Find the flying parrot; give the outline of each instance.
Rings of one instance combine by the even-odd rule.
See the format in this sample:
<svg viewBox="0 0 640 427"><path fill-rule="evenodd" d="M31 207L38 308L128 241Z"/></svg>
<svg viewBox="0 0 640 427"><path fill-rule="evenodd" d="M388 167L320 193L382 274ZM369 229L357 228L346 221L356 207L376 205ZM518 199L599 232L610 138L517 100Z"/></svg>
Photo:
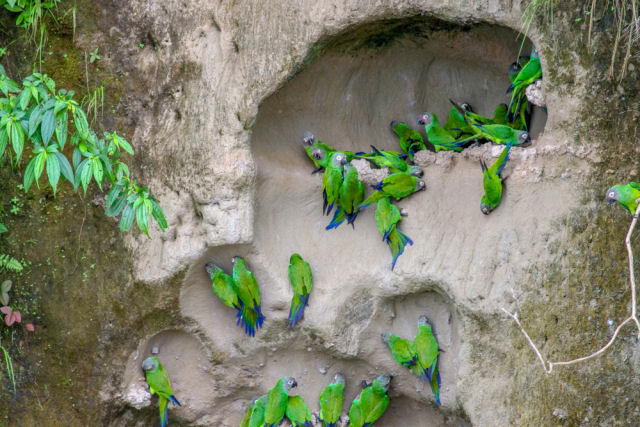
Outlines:
<svg viewBox="0 0 640 427"><path fill-rule="evenodd" d="M490 124L486 125L473 125L480 129L481 136L497 144L506 145L511 145L515 146L524 144L530 141L530 137L527 131L515 129L507 125L495 124Z"/></svg>
<svg viewBox="0 0 640 427"><path fill-rule="evenodd" d="M265 318L261 311L261 306L260 293L257 281L252 272L247 269L246 262L242 257L237 256L233 258L233 280L235 281L239 298L242 304L241 317L245 329L245 333L250 336L255 336L255 330L262 327Z"/></svg>
<svg viewBox="0 0 640 427"><path fill-rule="evenodd" d="M462 132L462 128L458 131L454 130L447 130L440 125L437 117L434 113L424 112L418 118L418 124L424 125L428 141L434 146L436 152L443 151L462 151L474 138L462 138L458 139L458 135Z"/></svg>
<svg viewBox="0 0 640 427"><path fill-rule="evenodd" d="M309 297L312 287L312 273L309 264L303 260L299 254L295 253L290 256L290 262L288 270L289 280L294 292L289 315L289 327L291 328L296 325L298 321L302 318L305 308L308 304Z"/></svg>
<svg viewBox="0 0 640 427"><path fill-rule="evenodd" d="M390 122L391 129L399 138L399 143L403 151L408 154L409 160L413 160L413 155L418 151L427 149L420 134L417 130L411 129L407 124L395 121Z"/></svg>
<svg viewBox="0 0 640 427"><path fill-rule="evenodd" d="M307 405L301 396L297 395L288 397L288 403L286 407L285 414L286 416L292 424L292 427L303 426L308 427L312 427L312 416L310 411Z"/></svg>
<svg viewBox="0 0 640 427"><path fill-rule="evenodd" d="M484 162L480 159L483 175L483 180L484 194L481 200L481 210L483 214L487 215L497 207L501 201L502 191L502 181L500 174L503 170L508 160L511 146L509 143L504 149L496 161L488 168Z"/></svg>
<svg viewBox="0 0 640 427"><path fill-rule="evenodd" d="M337 373L334 378L333 382L323 389L320 395L319 400L320 410L319 417L322 422L322 427L337 427L340 417L342 409L344 397L345 379L341 373Z"/></svg>
<svg viewBox="0 0 640 427"><path fill-rule="evenodd" d="M149 386L149 390L152 395L156 393L158 397L161 425L161 427L165 427L168 423L167 419L168 413L168 400L179 406L182 406L175 397L173 393L168 375L157 357L149 357L143 361L142 366L146 380Z"/></svg>
<svg viewBox="0 0 640 427"><path fill-rule="evenodd" d="M405 339L391 333L386 333L382 335L382 339L390 348L392 356L397 363L411 370L412 373L422 380L427 379L427 374L418 362L418 356L413 344L410 340Z"/></svg>
<svg viewBox="0 0 640 427"><path fill-rule="evenodd" d="M625 185L615 185L607 190L607 200L609 204L613 203L617 201L634 216L638 206L637 200L640 199L640 184L634 182L630 182Z"/></svg>
<svg viewBox="0 0 640 427"><path fill-rule="evenodd" d="M385 197L393 197L397 200L399 200L421 190L426 190L426 185L424 181L414 176L401 173L397 174L393 174L386 177L381 181L372 187L376 190L376 191L357 207L361 210L367 206L380 200Z"/></svg>
<svg viewBox="0 0 640 427"><path fill-rule="evenodd" d="M387 392L390 384L391 377L388 374L383 376L380 376L373 380L371 385L362 390L360 397L360 407L364 421L363 427L372 426L385 412L390 400Z"/></svg>
<svg viewBox="0 0 640 427"><path fill-rule="evenodd" d="M214 292L224 304L237 310L238 325L241 321L242 304L238 298L238 291L235 282L232 277L227 274L218 266L210 262L204 266L212 281L212 288Z"/></svg>
<svg viewBox="0 0 640 427"><path fill-rule="evenodd" d="M345 213L345 216L348 224L354 226L354 222L359 212L358 205L364 200L365 192L364 185L359 179L357 169L349 163L344 166L344 179L340 188L339 195L339 202L340 206Z"/></svg>
<svg viewBox="0 0 640 427"><path fill-rule="evenodd" d="M413 344L416 351L418 363L425 372L430 383L433 384L433 377L435 373L438 377L436 381L437 388L432 387L437 404L440 404L439 393L440 379L437 370L438 354L439 356L438 344L431 327L426 316L420 316L418 320L418 333L414 339Z"/></svg>
<svg viewBox="0 0 640 427"><path fill-rule="evenodd" d="M347 162L345 154L341 152L334 152L323 174L323 197L324 201L323 206L323 213L329 214L339 199L340 189L343 179L343 167Z"/></svg>
<svg viewBox="0 0 640 427"><path fill-rule="evenodd" d="M281 422L285 415L289 397L288 392L296 387L297 383L293 377L284 377L279 379L274 387L268 392L265 405L265 427L272 427L276 426Z"/></svg>

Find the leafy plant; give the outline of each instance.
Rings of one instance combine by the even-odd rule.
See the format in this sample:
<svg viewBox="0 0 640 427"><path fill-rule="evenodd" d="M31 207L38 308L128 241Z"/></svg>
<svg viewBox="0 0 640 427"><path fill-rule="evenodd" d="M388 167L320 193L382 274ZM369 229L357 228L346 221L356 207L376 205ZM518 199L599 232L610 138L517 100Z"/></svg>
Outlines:
<svg viewBox="0 0 640 427"><path fill-rule="evenodd" d="M4 347L4 346L0 345L0 349L3 351L7 373L7 375L12 384L14 396L16 395L16 386L14 372L12 362L12 358Z"/></svg>
<svg viewBox="0 0 640 427"><path fill-rule="evenodd" d="M149 217L153 217L163 231L168 226L162 210L155 199L150 194L147 187L140 187L130 176L128 167L120 158L123 151L133 156L133 148L124 138L115 132L104 132L104 138L99 138L89 126L85 112L73 98L74 92L61 89L56 92L55 82L45 74L36 73L25 78L21 87L7 76L0 65L0 91L5 96L0 98L0 157L6 152L17 166L28 143L32 146L33 156L26 167L23 182L25 193L34 182L39 189L41 175L46 171L47 179L55 195L60 181L66 180L72 183L76 192L81 186L85 195L90 182L94 181L102 192L104 184L113 186L107 198L106 213L110 216L122 215L120 229L128 232L134 219L141 231L148 235ZM62 153L68 143L73 149L72 162ZM11 149L6 149L9 144Z"/></svg>
<svg viewBox="0 0 640 427"><path fill-rule="evenodd" d="M101 59L100 55L98 55L98 49L100 48L95 48L90 54L90 63L94 63L97 60Z"/></svg>
<svg viewBox="0 0 640 427"><path fill-rule="evenodd" d="M22 270L23 268L20 262L14 258L7 254L0 254L0 269L3 269L18 272Z"/></svg>

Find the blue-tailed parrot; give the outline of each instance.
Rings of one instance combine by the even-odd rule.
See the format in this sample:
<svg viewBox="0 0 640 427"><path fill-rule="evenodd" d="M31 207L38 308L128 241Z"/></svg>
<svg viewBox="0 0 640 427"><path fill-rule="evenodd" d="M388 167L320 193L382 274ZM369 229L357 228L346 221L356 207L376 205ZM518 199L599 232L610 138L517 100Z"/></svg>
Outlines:
<svg viewBox="0 0 640 427"><path fill-rule="evenodd" d="M275 385L267 394L265 406L265 427L272 427L276 426L281 422L285 415L289 397L288 393L297 386L296 380L292 377L284 377L279 379Z"/></svg>
<svg viewBox="0 0 640 427"><path fill-rule="evenodd" d="M607 200L609 204L613 203L617 201L634 216L638 206L637 200L640 199L640 184L635 182L630 182L625 185L615 185L607 190Z"/></svg>
<svg viewBox="0 0 640 427"><path fill-rule="evenodd" d="M235 281L238 292L238 297L242 303L241 318L245 329L245 333L250 336L255 336L256 329L262 327L265 318L261 311L261 304L260 293L258 283L253 274L246 266L246 261L242 258L238 256L233 258L233 280Z"/></svg>
<svg viewBox="0 0 640 427"><path fill-rule="evenodd" d="M291 302L291 306L289 316L289 326L290 328L296 325L298 321L302 318L305 308L308 304L309 297L312 287L312 273L309 265L299 254L295 253L290 256L290 262L288 270L289 280L294 292L294 295Z"/></svg>
<svg viewBox="0 0 640 427"><path fill-rule="evenodd" d="M481 200L481 210L483 214L487 215L493 211L500 203L502 194L502 179L500 175L508 161L511 145L507 145L498 158L488 169L486 165L481 159L480 162L483 174L483 180L484 194Z"/></svg>
<svg viewBox="0 0 640 427"><path fill-rule="evenodd" d="M167 373L157 357L149 357L143 361L142 366L146 380L149 386L149 390L152 395L156 394L158 397L161 427L165 427L168 423L167 419L168 413L168 409L167 407L169 400L176 405L181 406L173 393L168 374Z"/></svg>
<svg viewBox="0 0 640 427"><path fill-rule="evenodd" d="M320 410L319 417L322 422L322 427L337 427L340 417L342 409L344 397L345 379L341 373L337 373L334 378L333 382L323 389L320 395L319 400Z"/></svg>

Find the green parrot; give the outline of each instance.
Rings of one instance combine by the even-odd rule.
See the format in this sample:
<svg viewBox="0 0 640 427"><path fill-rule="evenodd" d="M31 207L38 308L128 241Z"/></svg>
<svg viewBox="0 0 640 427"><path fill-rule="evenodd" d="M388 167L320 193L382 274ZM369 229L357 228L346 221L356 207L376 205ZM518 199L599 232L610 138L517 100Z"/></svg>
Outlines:
<svg viewBox="0 0 640 427"><path fill-rule="evenodd" d="M223 303L228 306L237 310L238 325L241 321L242 304L238 297L238 292L236 284L232 277L227 274L219 267L211 262L204 266L212 281L212 288L214 292Z"/></svg>
<svg viewBox="0 0 640 427"><path fill-rule="evenodd" d="M149 386L149 390L152 395L156 393L158 397L161 425L161 427L165 427L168 423L167 419L168 413L168 400L179 406L182 406L175 397L172 390L168 374L167 373L157 357L149 357L143 361L142 366L146 380Z"/></svg>
<svg viewBox="0 0 640 427"><path fill-rule="evenodd" d="M418 124L424 125L428 141L434 146L436 152L443 151L462 151L465 147L467 145L475 139L474 137L468 138L467 137L459 138L457 137L463 130L449 130L440 126L437 116L433 113L425 112L418 117Z"/></svg>
<svg viewBox="0 0 640 427"><path fill-rule="evenodd" d="M436 366L433 370L430 380L430 385L435 398L437 404L439 405L440 403L440 399L439 395L441 384L441 376L440 376L438 367Z"/></svg>
<svg viewBox="0 0 640 427"><path fill-rule="evenodd" d="M343 180L343 166L347 163L346 156L341 152L334 152L331 156L330 161L323 174L323 197L324 201L323 206L323 213L329 214L339 199L340 190Z"/></svg>
<svg viewBox="0 0 640 427"><path fill-rule="evenodd" d="M515 76L511 84L507 90L507 94L512 92L511 100L508 107L509 113L509 118L511 122L515 121L517 116L522 114L522 106L525 105L525 110L528 103L526 96L526 87L542 77L542 70L540 60L534 47L532 50L530 58Z"/></svg>
<svg viewBox="0 0 640 427"><path fill-rule="evenodd" d="M312 416L310 411L307 405L301 396L296 395L288 397L288 402L285 413L286 416L292 424L292 427L303 426L308 427L312 427Z"/></svg>
<svg viewBox="0 0 640 427"><path fill-rule="evenodd" d="M252 272L247 269L246 262L242 257L237 256L233 258L233 280L235 281L239 299L242 303L241 316L241 320L244 326L245 333L250 336L255 336L255 330L262 327L265 318L261 311L261 306L260 293L257 281Z"/></svg>
<svg viewBox="0 0 640 427"><path fill-rule="evenodd" d="M378 377L372 381L372 384L366 387L360 394L360 408L364 422L363 427L367 427L372 425L383 415L387 408L390 400L387 392L391 381L391 376L387 375L383 375Z"/></svg>
<svg viewBox="0 0 640 427"><path fill-rule="evenodd" d="M417 130L412 129L406 124L401 122L393 121L390 124L391 129L399 138L399 143L403 151L408 154L409 160L413 160L413 155L418 151L427 149L420 134Z"/></svg>
<svg viewBox="0 0 640 427"><path fill-rule="evenodd" d="M475 125L480 131L483 137L497 144L504 145L511 145L515 146L524 144L530 141L530 137L527 131L523 130L518 130L506 125L494 124L490 124L486 125Z"/></svg>
<svg viewBox="0 0 640 427"><path fill-rule="evenodd" d="M495 209L500 204L502 193L502 181L500 174L503 170L508 160L511 147L510 143L502 152L496 161L488 168L481 159L480 162L483 174L483 180L484 194L481 200L481 210L483 214L487 215Z"/></svg>
<svg viewBox="0 0 640 427"><path fill-rule="evenodd" d="M412 240L397 229L397 224L402 217L400 210L394 205L390 201L389 197L385 197L377 202L377 207L375 215L377 225L383 237L383 241L387 243L391 250L393 259L391 269L393 270L399 256L403 253L404 249L407 244L412 245Z"/></svg>
<svg viewBox="0 0 640 427"><path fill-rule="evenodd" d="M607 202L610 204L617 201L634 216L638 206L637 200L640 199L640 184L635 182L630 182L625 185L615 185L607 190Z"/></svg>
<svg viewBox="0 0 640 427"><path fill-rule="evenodd" d="M515 82L517 76L520 71L521 71L522 67L522 63L518 62L513 62L510 66L508 70L508 73L509 79L511 83ZM527 57L527 61L528 63L528 59Z"/></svg>
<svg viewBox="0 0 640 427"><path fill-rule="evenodd" d="M339 192L338 208L331 222L326 228L327 230L338 227L342 223L344 219L354 227L354 222L359 212L358 205L364 200L365 192L364 185L359 179L357 170L352 164L348 163L344 165L344 177Z"/></svg>
<svg viewBox="0 0 640 427"><path fill-rule="evenodd" d="M299 254L295 253L290 256L290 262L288 270L289 280L294 292L289 315L289 327L291 328L296 325L298 321L302 318L305 308L308 304L309 297L312 287L312 273L309 264L303 260Z"/></svg>
<svg viewBox="0 0 640 427"><path fill-rule="evenodd" d="M331 156L336 150L320 141L316 141L314 136L311 132L306 131L303 136L303 143L305 151L316 167L312 173L316 173L324 169L328 166ZM346 151L344 151L348 161L350 161L358 155L363 153L357 153Z"/></svg>
<svg viewBox="0 0 640 427"><path fill-rule="evenodd" d="M508 114L508 107L505 103L500 103L494 111L493 117L491 121L494 124L505 125L509 125Z"/></svg>
<svg viewBox="0 0 640 427"><path fill-rule="evenodd" d="M240 427L264 427L264 405L266 398L266 394L265 396L257 397L253 399L250 403L247 411L242 419Z"/></svg>
<svg viewBox="0 0 640 427"><path fill-rule="evenodd" d="M414 339L413 344L416 351L418 363L424 371L430 383L433 384L433 379L434 373L437 375L436 388L432 387L437 404L440 404L439 394L440 382L439 374L437 371L437 366L439 351L437 341L433 333L432 328L426 316L420 316L418 320L418 333Z"/></svg>
<svg viewBox="0 0 640 427"><path fill-rule="evenodd" d="M320 395L319 400L320 410L319 417L322 422L322 427L337 427L340 417L342 409L344 397L345 379L341 373L337 373L334 378L333 382L323 389Z"/></svg>
<svg viewBox="0 0 640 427"><path fill-rule="evenodd" d="M391 333L384 333L382 337L383 342L387 344L391 350L392 356L397 363L405 367L410 369L412 373L422 380L427 379L427 374L418 362L418 356L415 347L411 341L400 337Z"/></svg>
<svg viewBox="0 0 640 427"><path fill-rule="evenodd" d="M349 427L364 427L364 416L362 412L362 407L360 399L360 395L355 399L354 399L349 410Z"/></svg>
<svg viewBox="0 0 640 427"><path fill-rule="evenodd" d="M267 395L263 395L255 400L252 410L248 425L248 427L264 427L265 423L265 415Z"/></svg>
<svg viewBox="0 0 640 427"><path fill-rule="evenodd" d="M297 383L293 377L284 377L279 379L274 387L268 392L265 405L265 427L273 427L277 425L281 422L285 415L289 397L288 392L296 387Z"/></svg>
<svg viewBox="0 0 640 427"><path fill-rule="evenodd" d="M375 203L385 197L394 197L397 201L418 191L426 190L426 185L424 181L414 176L401 173L397 174L393 174L386 177L381 181L372 187L377 190L357 207L361 210L369 205Z"/></svg>
<svg viewBox="0 0 640 427"><path fill-rule="evenodd" d="M410 165L404 160L409 156L403 152L402 154L391 151L380 150L373 146L370 147L374 150L372 152L358 157L367 160L379 168L387 167L391 174L398 173L408 173L412 175L420 177L424 175L424 173L420 167L414 165Z"/></svg>

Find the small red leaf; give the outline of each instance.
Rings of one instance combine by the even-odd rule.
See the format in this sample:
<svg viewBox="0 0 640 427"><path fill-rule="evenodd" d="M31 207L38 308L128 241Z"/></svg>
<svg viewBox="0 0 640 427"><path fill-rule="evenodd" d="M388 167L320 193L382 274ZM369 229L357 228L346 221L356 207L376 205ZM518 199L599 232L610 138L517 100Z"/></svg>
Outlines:
<svg viewBox="0 0 640 427"><path fill-rule="evenodd" d="M5 323L7 326L11 326L12 325L14 321L13 316L9 315L6 315L4 319Z"/></svg>
<svg viewBox="0 0 640 427"><path fill-rule="evenodd" d="M11 314L12 310L9 306L3 306L1 307L0 308L0 312L7 315Z"/></svg>
<svg viewBox="0 0 640 427"><path fill-rule="evenodd" d="M30 323L26 324L25 326L27 330L27 331L34 332L35 330L34 325Z"/></svg>
<svg viewBox="0 0 640 427"><path fill-rule="evenodd" d="M21 313L18 311L13 311L12 316L15 322L20 323L21 323L22 319L21 318Z"/></svg>

